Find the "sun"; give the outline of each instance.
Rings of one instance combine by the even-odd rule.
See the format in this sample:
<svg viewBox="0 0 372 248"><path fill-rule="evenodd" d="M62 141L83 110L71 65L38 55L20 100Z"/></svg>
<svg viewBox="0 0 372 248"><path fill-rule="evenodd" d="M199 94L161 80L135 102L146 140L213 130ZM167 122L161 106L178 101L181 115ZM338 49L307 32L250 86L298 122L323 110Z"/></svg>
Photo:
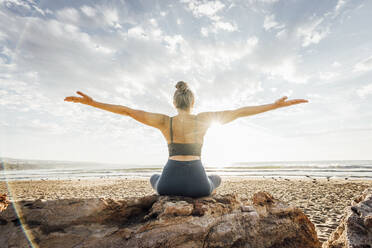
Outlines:
<svg viewBox="0 0 372 248"><path fill-rule="evenodd" d="M243 122L235 122L224 124L213 122L207 132L204 138L203 153L203 161L207 167L214 167L221 168L232 165L233 163L253 160L260 156L267 157L267 150L262 147L262 142L270 143L274 136L267 130L254 124Z"/></svg>
<svg viewBox="0 0 372 248"><path fill-rule="evenodd" d="M227 166L231 164L231 159L233 155L231 149L232 149L231 130L227 125L222 125L218 122L213 122L209 128L204 138L203 152L204 156L205 165L209 166L221 168Z"/></svg>

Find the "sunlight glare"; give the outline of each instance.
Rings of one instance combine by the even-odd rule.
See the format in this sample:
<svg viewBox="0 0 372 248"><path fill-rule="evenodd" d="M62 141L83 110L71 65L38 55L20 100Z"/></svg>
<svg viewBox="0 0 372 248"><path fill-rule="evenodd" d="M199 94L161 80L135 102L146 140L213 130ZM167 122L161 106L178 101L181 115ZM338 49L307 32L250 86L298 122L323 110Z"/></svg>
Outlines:
<svg viewBox="0 0 372 248"><path fill-rule="evenodd" d="M229 150L229 146L231 146L231 139L229 133L229 131L226 126L221 125L221 123L217 122L213 122L209 128L205 136L204 141L204 151L206 164L210 166L222 168L222 167L227 166L231 163L231 154Z"/></svg>

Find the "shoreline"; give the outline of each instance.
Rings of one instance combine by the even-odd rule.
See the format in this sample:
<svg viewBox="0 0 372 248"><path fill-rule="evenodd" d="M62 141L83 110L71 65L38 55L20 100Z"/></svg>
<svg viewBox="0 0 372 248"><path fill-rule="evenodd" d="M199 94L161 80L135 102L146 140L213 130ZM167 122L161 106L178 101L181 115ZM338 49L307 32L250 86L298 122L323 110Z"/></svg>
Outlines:
<svg viewBox="0 0 372 248"><path fill-rule="evenodd" d="M236 193L243 200L249 202L254 192L261 191L266 191L273 195L273 197L293 206L300 208L309 218L315 225L320 241L324 242L338 225L344 213L344 208L350 206L351 201L362 193L364 189L372 187L372 180L338 179L308 178L295 179L281 178L266 178L226 177L222 176L222 183L216 190L216 194L223 194ZM33 180L0 182L0 193L8 193L9 199L13 202L24 200L30 200L43 199L47 200L81 198L101 198L124 199L128 197L142 197L148 195L157 194L150 185L149 178L129 178L80 179L58 180Z"/></svg>
<svg viewBox="0 0 372 248"><path fill-rule="evenodd" d="M207 175L217 174L224 178L234 180L242 180L240 179L249 180L291 180L295 181L304 180L312 180L343 181L351 181L355 182L362 181L368 181L372 182L372 177L360 177L350 176L346 177L316 176L265 176L261 176L239 175L241 176L233 175L225 175L218 173L213 173L207 172ZM121 175L115 176L110 175L110 176L83 177L66 177L68 178L60 177L45 177L35 178L13 179L9 179L5 177L6 179L1 178L0 183L15 182L26 182L30 181L34 182L43 181L71 181L108 180L148 180L150 177L150 175L145 175L141 176L135 175L136 176L128 175ZM153 172L160 174L163 172Z"/></svg>

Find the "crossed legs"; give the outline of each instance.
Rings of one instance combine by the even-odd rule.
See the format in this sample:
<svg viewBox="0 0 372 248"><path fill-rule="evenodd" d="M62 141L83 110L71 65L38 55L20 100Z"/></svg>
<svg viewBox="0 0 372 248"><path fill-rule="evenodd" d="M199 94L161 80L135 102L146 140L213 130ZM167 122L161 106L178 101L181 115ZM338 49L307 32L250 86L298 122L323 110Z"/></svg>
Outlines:
<svg viewBox="0 0 372 248"><path fill-rule="evenodd" d="M222 178L218 175L208 175L209 180L210 178L212 190L211 195L215 194L216 192L216 188L221 184Z"/></svg>
<svg viewBox="0 0 372 248"><path fill-rule="evenodd" d="M157 188L156 188L159 177L160 179L160 174L153 174L150 178L150 182L152 187L156 192L157 190Z"/></svg>
<svg viewBox="0 0 372 248"><path fill-rule="evenodd" d="M208 175L208 177L211 187L212 191L211 194L215 194L216 192L216 188L220 186L222 179L219 175ZM158 179L159 179L161 175L159 174L154 174L150 177L150 181L152 188L156 191L157 191L157 187Z"/></svg>

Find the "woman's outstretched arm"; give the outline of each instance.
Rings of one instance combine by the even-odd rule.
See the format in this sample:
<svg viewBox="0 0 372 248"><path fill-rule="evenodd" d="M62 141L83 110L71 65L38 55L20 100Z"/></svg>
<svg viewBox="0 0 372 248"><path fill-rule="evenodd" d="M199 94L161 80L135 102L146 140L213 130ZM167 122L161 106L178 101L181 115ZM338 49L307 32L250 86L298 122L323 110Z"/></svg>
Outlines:
<svg viewBox="0 0 372 248"><path fill-rule="evenodd" d="M81 95L83 97L79 97L73 96L65 97L64 101L68 101L77 103L81 103L87 105L105 110L114 113L132 117L134 119L144 124L160 129L164 127L167 116L162 114L148 112L140 110L133 109L125 106L102 103L94 100L89 96L77 90L77 94Z"/></svg>
<svg viewBox="0 0 372 248"><path fill-rule="evenodd" d="M254 106L248 106L240 108L233 110L220 111L212 112L204 112L199 114L200 116L205 118L206 120L211 122L216 121L223 124L230 122L238 118L253 115L272 110L283 107L285 107L301 103L305 103L309 101L302 99L295 99L286 101L287 97L285 96L270 104Z"/></svg>

